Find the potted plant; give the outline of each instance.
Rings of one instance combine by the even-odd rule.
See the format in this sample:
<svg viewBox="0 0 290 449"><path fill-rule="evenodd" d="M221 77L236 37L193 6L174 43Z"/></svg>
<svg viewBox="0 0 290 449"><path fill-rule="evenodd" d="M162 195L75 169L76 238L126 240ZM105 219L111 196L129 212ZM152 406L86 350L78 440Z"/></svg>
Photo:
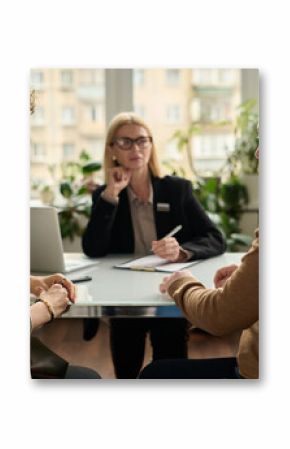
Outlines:
<svg viewBox="0 0 290 449"><path fill-rule="evenodd" d="M60 228L65 251L72 251L77 252L81 251L80 238L84 230L91 211L91 194L98 184L94 178L95 173L101 170L101 163L93 161L89 153L83 150L80 155L78 161L72 161L61 163L61 175L59 180L56 175L56 165L49 166L49 170L53 180L53 185L45 184L37 182L32 185L32 189L39 192L40 198L43 203L57 208L59 212L59 216Z"/></svg>
<svg viewBox="0 0 290 449"><path fill-rule="evenodd" d="M204 178L198 178L193 184L193 189L195 194L207 212L211 219L221 231L226 239L228 251L238 251L243 248L249 246L252 240L250 236L241 233L239 224L242 210L248 200L247 188L241 181L238 176L232 175L223 181L220 177L215 176Z"/></svg>
<svg viewBox="0 0 290 449"><path fill-rule="evenodd" d="M86 151L82 151L78 162L67 162L62 164L62 177L58 187L58 201L53 205L59 209L59 217L61 233L63 240L65 251L71 250L80 251L80 238L84 230L91 211L91 200L92 184L95 189L98 184L93 179L93 175L100 170L102 166L99 162L92 161L91 156Z"/></svg>
<svg viewBox="0 0 290 449"><path fill-rule="evenodd" d="M240 173L244 183L247 187L249 196L249 206L253 208L258 208L258 161L255 155L256 150L259 144L258 114L252 110L256 103L257 102L252 99L242 103L239 107L239 114L236 121L235 133L236 139L233 153L228 158L230 163L236 166Z"/></svg>

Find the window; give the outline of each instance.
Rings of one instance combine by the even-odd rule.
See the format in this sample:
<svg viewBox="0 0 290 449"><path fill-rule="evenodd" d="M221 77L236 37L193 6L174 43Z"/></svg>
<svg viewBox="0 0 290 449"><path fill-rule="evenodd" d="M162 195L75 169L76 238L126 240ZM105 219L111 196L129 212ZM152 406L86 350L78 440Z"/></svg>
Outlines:
<svg viewBox="0 0 290 449"><path fill-rule="evenodd" d="M45 122L45 115L44 108L42 107L36 107L35 111L34 112L31 117L31 124L36 127L39 126L44 126Z"/></svg>
<svg viewBox="0 0 290 449"><path fill-rule="evenodd" d="M234 73L235 71L231 69L219 69L218 72L218 79L221 85L230 85L234 83Z"/></svg>
<svg viewBox="0 0 290 449"><path fill-rule="evenodd" d="M44 74L42 71L38 71L34 70L32 71L31 72L31 88L37 90L42 90L44 87Z"/></svg>
<svg viewBox="0 0 290 449"><path fill-rule="evenodd" d="M228 154L233 150L234 146L234 137L233 133L215 133L210 134L205 134L194 136L192 139L192 148L195 162L197 170L200 171L206 170L211 171L209 170L217 171L221 169Z"/></svg>
<svg viewBox="0 0 290 449"><path fill-rule="evenodd" d="M63 159L69 160L73 160L75 155L75 145L70 143L67 143L63 144Z"/></svg>
<svg viewBox="0 0 290 449"><path fill-rule="evenodd" d="M62 110L62 125L65 126L71 126L75 124L75 115L74 108L72 107L63 107Z"/></svg>
<svg viewBox="0 0 290 449"><path fill-rule="evenodd" d="M166 71L166 81L169 86L176 86L179 84L180 74L180 70L176 69L169 69L167 70Z"/></svg>
<svg viewBox="0 0 290 449"><path fill-rule="evenodd" d="M180 107L179 105L169 105L167 108L166 113L166 117L167 123L171 124L175 124L180 122L181 118L181 114Z"/></svg>
<svg viewBox="0 0 290 449"><path fill-rule="evenodd" d="M200 120L204 122L208 122L229 121L234 119L233 109L230 100L225 97L220 98L210 97L204 97L200 99Z"/></svg>
<svg viewBox="0 0 290 449"><path fill-rule="evenodd" d="M144 85L145 79L144 70L142 69L135 69L133 73L133 82L135 87L139 87Z"/></svg>
<svg viewBox="0 0 290 449"><path fill-rule="evenodd" d="M211 85L213 80L213 76L214 76L213 70L207 69L196 69L194 70L193 71L193 82L194 84L207 85Z"/></svg>
<svg viewBox="0 0 290 449"><path fill-rule="evenodd" d="M61 73L61 84L62 88L72 88L73 82L73 74L72 70L62 70Z"/></svg>
<svg viewBox="0 0 290 449"><path fill-rule="evenodd" d="M104 119L103 112L103 105L99 104L95 105L88 105L86 111L86 115L88 120L92 122L102 122Z"/></svg>
<svg viewBox="0 0 290 449"><path fill-rule="evenodd" d="M193 69L193 84L197 86L199 85L205 87L212 86L222 88L230 88L237 85L238 81L238 75L239 69Z"/></svg>
<svg viewBox="0 0 290 449"><path fill-rule="evenodd" d="M32 161L35 162L44 162L46 157L46 152L45 145L42 143L33 143L32 146Z"/></svg>
<svg viewBox="0 0 290 449"><path fill-rule="evenodd" d="M45 165L52 162L57 166L56 179L61 176L60 166L63 160L72 157L76 162L78 158L78 151L84 149L91 153L93 158L99 160L103 159L106 114L109 118L114 114L122 110L128 110L128 95L123 96L114 94L122 92L122 80L117 77L106 77L105 69L86 68L88 69L45 68L31 70L31 87L43 89L36 97L36 112L31 117L31 142L41 142L37 147L33 146L31 153L35 159L31 162L42 161L43 164L32 163L31 177L39 178L46 182L51 182L51 174ZM232 124L220 127L210 122L222 119L235 119L237 111L236 107L240 104L240 69L214 69L168 68L126 70L126 81L133 94L129 99L130 108L146 120L153 133L161 161L177 156L175 145L169 143L176 131L188 131L193 121L199 121L201 116L208 117L211 121L200 123L200 133L193 136L225 134L233 131ZM209 137L198 144L193 144L193 154L202 170L206 172L222 163L223 146L217 138L214 145ZM113 87L105 91L105 82L111 78ZM186 157L181 153L182 158L178 164L187 163ZM66 89L61 87L61 82L70 87ZM200 86L196 80L202 80ZM232 76L233 83L229 84Z"/></svg>
<svg viewBox="0 0 290 449"><path fill-rule="evenodd" d="M104 69L81 69L80 68L79 73L80 84L84 86L90 86L100 84L104 84Z"/></svg>

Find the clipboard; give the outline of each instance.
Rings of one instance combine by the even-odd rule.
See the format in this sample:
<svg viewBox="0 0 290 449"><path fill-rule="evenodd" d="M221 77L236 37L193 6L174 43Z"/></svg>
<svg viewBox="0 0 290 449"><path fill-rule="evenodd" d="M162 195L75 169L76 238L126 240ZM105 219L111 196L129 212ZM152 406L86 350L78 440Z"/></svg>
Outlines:
<svg viewBox="0 0 290 449"><path fill-rule="evenodd" d="M123 269L127 269L135 271L156 272L164 272L173 273L189 267L196 264L200 262L199 260L186 262L171 262L165 259L159 257L155 255L148 255L140 258L132 259L119 265L115 265L114 268Z"/></svg>

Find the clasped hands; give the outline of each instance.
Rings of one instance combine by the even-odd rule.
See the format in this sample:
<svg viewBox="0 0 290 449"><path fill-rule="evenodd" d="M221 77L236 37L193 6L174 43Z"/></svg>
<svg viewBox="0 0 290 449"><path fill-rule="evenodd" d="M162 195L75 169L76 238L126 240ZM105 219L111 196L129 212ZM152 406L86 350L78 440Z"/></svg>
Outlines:
<svg viewBox="0 0 290 449"><path fill-rule="evenodd" d="M30 276L30 292L36 296L44 300L50 304L53 310L56 317L61 315L65 311L67 310L71 302L75 303L76 295L76 290L74 284L69 280L60 274L56 274L48 276Z"/></svg>

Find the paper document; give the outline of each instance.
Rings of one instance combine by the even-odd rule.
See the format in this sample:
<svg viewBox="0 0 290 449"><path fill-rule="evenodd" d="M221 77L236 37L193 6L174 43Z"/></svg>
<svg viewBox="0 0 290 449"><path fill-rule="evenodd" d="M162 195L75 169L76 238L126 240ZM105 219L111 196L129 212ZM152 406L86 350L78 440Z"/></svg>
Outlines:
<svg viewBox="0 0 290 449"><path fill-rule="evenodd" d="M144 257L138 258L115 266L115 268L129 269L133 270L148 271L171 272L179 271L183 269L193 265L200 261L193 261L182 263L172 263L165 259L159 257L155 255L149 255Z"/></svg>

